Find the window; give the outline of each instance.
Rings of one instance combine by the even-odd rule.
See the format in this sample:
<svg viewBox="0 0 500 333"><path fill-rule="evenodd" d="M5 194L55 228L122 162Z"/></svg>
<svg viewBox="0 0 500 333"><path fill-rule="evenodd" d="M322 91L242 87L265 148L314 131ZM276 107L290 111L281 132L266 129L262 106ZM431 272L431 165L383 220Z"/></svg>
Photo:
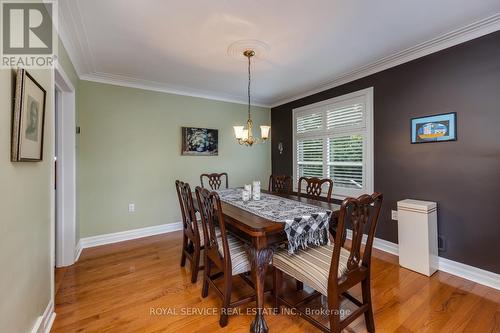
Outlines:
<svg viewBox="0 0 500 333"><path fill-rule="evenodd" d="M331 99L293 110L294 156L294 174L295 184L301 176L333 179L334 184L333 193L335 197L341 199L347 196L358 196L364 193L373 193L373 87Z"/></svg>

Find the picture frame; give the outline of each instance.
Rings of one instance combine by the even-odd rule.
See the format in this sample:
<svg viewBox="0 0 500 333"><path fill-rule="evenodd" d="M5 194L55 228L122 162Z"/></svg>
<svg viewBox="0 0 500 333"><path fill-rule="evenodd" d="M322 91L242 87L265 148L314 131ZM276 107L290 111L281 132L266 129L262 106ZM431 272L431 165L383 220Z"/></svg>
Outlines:
<svg viewBox="0 0 500 333"><path fill-rule="evenodd" d="M24 69L18 69L16 74L15 97L12 122L11 161L16 162L35 162L43 160L43 149L44 131L46 98L46 90Z"/></svg>
<svg viewBox="0 0 500 333"><path fill-rule="evenodd" d="M181 154L187 156L218 156L218 130L216 129L201 128L195 127L181 127L182 137L182 145Z"/></svg>
<svg viewBox="0 0 500 333"><path fill-rule="evenodd" d="M411 143L415 144L436 142L457 141L457 112L450 112L452 113L437 114L414 118L410 120L411 131L410 135Z"/></svg>

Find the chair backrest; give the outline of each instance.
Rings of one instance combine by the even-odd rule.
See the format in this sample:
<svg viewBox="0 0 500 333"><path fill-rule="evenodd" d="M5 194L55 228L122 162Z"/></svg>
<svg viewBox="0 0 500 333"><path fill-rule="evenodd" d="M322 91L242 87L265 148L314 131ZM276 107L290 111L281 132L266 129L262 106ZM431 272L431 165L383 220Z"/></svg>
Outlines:
<svg viewBox="0 0 500 333"><path fill-rule="evenodd" d="M333 186L333 181L330 179L320 179L316 177L300 177L298 181L298 196L303 195L302 190L302 182L306 182L305 192L307 196L313 198L317 197L321 197L323 189L323 185L327 183L327 193L326 197L329 202L332 194Z"/></svg>
<svg viewBox="0 0 500 333"><path fill-rule="evenodd" d="M222 185L222 178L225 177L225 187L228 188L228 174L224 172L223 173L219 173L201 174L200 177L201 187L205 188L204 183L204 178L208 178L208 185L211 190L215 190L219 189Z"/></svg>
<svg viewBox="0 0 500 333"><path fill-rule="evenodd" d="M195 211L193 203L192 193L189 184L178 180L177 179L175 183L180 205L184 231L194 241L199 240L199 233Z"/></svg>
<svg viewBox="0 0 500 333"><path fill-rule="evenodd" d="M175 181L176 190L179 202L183 224L184 226L186 223L186 212L184 202L181 193L181 187L182 187L184 183L182 181L178 180Z"/></svg>
<svg viewBox="0 0 500 333"><path fill-rule="evenodd" d="M232 268L226 229L220 198L217 192L206 189L198 186L196 189L196 195L203 228L205 243L205 250L209 256L213 258L213 254L216 253L218 258L222 263L218 263L216 259L215 264L221 264L219 268L231 272ZM221 253L215 228L216 220L221 233L220 237L222 244L222 253Z"/></svg>
<svg viewBox="0 0 500 333"><path fill-rule="evenodd" d="M348 224L352 227L352 239L349 257L347 261L347 268L340 279L345 280L362 270L369 274L373 244L378 219L383 199L383 194L375 192L371 195L365 194L357 198L346 198L342 203L339 216L339 220L335 239L329 278L329 288L334 288L338 281L337 275L339 266L343 232ZM362 239L365 232L367 233L367 238L362 257L361 256Z"/></svg>
<svg viewBox="0 0 500 333"><path fill-rule="evenodd" d="M273 192L288 193L292 192L292 177L287 175L271 175L269 181L269 185L268 187L269 191Z"/></svg>

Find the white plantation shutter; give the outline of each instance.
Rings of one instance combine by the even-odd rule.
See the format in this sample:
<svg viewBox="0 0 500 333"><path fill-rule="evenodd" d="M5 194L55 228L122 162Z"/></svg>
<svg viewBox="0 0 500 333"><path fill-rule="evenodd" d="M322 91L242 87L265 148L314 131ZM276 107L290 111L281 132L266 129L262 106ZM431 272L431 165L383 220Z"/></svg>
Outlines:
<svg viewBox="0 0 500 333"><path fill-rule="evenodd" d="M364 107L362 103L357 103L337 108L327 111L327 129L338 129L344 127L358 127L364 125Z"/></svg>
<svg viewBox="0 0 500 333"><path fill-rule="evenodd" d="M363 189L364 180L363 173L363 135L348 135L350 136L345 136L330 138L328 142L328 151L329 155L328 166L328 178L332 179L335 185L339 187L358 189Z"/></svg>
<svg viewBox="0 0 500 333"><path fill-rule="evenodd" d="M304 133L312 131L321 129L323 125L322 123L323 121L323 115L320 113L312 113L314 114L309 114L297 117L296 121L297 125L297 133Z"/></svg>
<svg viewBox="0 0 500 333"><path fill-rule="evenodd" d="M303 140L299 140L297 143L297 170L296 170L298 177L317 177L321 178L323 174L323 139L307 139Z"/></svg>
<svg viewBox="0 0 500 333"><path fill-rule="evenodd" d="M296 181L303 176L309 177L330 178L334 183L334 196L341 198L348 196L358 196L364 193L373 193L373 142L372 105L373 93L371 88L360 91L294 110L294 177Z"/></svg>

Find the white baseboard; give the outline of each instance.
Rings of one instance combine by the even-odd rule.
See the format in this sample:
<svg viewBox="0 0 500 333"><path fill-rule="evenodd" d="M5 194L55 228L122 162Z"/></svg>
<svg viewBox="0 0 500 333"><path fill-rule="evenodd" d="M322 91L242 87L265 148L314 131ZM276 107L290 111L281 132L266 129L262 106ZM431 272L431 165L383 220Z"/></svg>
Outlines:
<svg viewBox="0 0 500 333"><path fill-rule="evenodd" d="M500 274L495 273L454 261L442 257L438 257L438 269L441 271L464 278L495 289L500 290Z"/></svg>
<svg viewBox="0 0 500 333"><path fill-rule="evenodd" d="M78 259L82 249L97 246L103 245L150 236L182 230L182 222L167 224L102 235L81 238L77 245L75 261ZM445 258L439 257L438 262L438 269L445 272L500 290L500 274L494 273L461 263L450 260ZM375 237L373 247L382 251L398 256L398 244ZM352 230L347 229L347 238L352 240ZM362 243L366 243L367 236L364 234Z"/></svg>
<svg viewBox="0 0 500 333"><path fill-rule="evenodd" d="M31 331L31 333L50 333L51 328L53 324L56 314L54 311L54 305L52 299L48 304L42 316L38 317L36 322Z"/></svg>
<svg viewBox="0 0 500 333"><path fill-rule="evenodd" d="M373 243L373 247L382 251L398 256L399 251L398 250L398 244L378 238L375 238ZM346 231L346 235L347 239L352 239L352 230L348 229ZM367 236L366 234L363 235L362 243L366 245Z"/></svg>
<svg viewBox="0 0 500 333"><path fill-rule="evenodd" d="M149 227L142 228L119 232L95 236L90 237L82 238L78 243L81 249L120 242L134 239L156 235L166 233L182 230L183 227L182 222L177 222L175 223L165 224Z"/></svg>
<svg viewBox="0 0 500 333"><path fill-rule="evenodd" d="M83 241L79 240L76 246L75 251L74 262L76 262L78 261L80 256L83 249L82 244L82 242Z"/></svg>
<svg viewBox="0 0 500 333"><path fill-rule="evenodd" d="M495 273L454 261L439 256L438 261L438 270L478 283L495 289L500 290L500 274ZM398 244L381 239L375 237L373 247L385 252L398 256ZM352 239L352 230L347 229L347 239ZM367 236L366 233L363 237L362 244L366 243Z"/></svg>

